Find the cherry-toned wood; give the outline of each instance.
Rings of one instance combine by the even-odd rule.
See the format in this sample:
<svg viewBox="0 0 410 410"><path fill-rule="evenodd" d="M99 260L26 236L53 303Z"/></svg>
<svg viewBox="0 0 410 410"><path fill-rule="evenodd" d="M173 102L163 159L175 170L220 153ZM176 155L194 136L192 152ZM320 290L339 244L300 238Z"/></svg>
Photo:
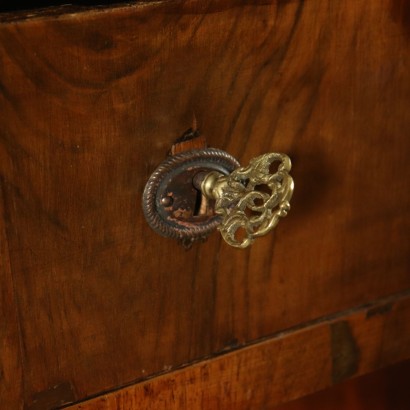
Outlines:
<svg viewBox="0 0 410 410"><path fill-rule="evenodd" d="M346 372L345 377L362 374L398 361L410 358L410 299L408 294L405 299L396 302L382 303L296 331L287 332L271 339L228 354L193 365L189 367L97 398L84 403L69 407L70 410L119 410L132 409L151 410L195 409L208 410L231 409L239 410L250 409L270 409L277 405L325 388L335 382L335 374L341 371L334 366L339 362L344 370L354 369L354 372ZM342 328L337 345L333 342L334 334L337 328ZM403 343L397 351L396 339L399 335ZM384 337L374 337L382 332Z"/></svg>
<svg viewBox="0 0 410 410"><path fill-rule="evenodd" d="M352 379L325 390L274 408L273 410L408 410L410 406L409 384L410 376L410 361L406 361L364 376Z"/></svg>
<svg viewBox="0 0 410 410"><path fill-rule="evenodd" d="M3 191L3 182L0 176L0 408L8 409L21 408L23 404L23 383L22 374L23 368L22 364L18 314L15 292L10 263L8 245L6 236L4 200Z"/></svg>
<svg viewBox="0 0 410 410"><path fill-rule="evenodd" d="M10 269L2 264L0 282L6 282L7 300L17 306L7 306L7 323L13 323L18 310L24 384L20 400L30 410L47 403L49 407L79 400L138 381L161 372L233 349L303 323L410 289L409 189L410 75L408 20L402 17L407 7L403 1L381 0L243 0L171 0L61 14L54 12L0 18L0 174L2 178ZM294 162L295 191L291 211L275 232L244 251L229 248L216 233L187 251L174 241L156 235L145 223L140 203L145 182L181 134L192 125L193 116L210 146L227 150L244 164L255 156L271 150L288 153ZM12 379L10 364L2 364L5 381ZM401 349L400 334L394 342ZM374 344L383 336L377 333Z"/></svg>

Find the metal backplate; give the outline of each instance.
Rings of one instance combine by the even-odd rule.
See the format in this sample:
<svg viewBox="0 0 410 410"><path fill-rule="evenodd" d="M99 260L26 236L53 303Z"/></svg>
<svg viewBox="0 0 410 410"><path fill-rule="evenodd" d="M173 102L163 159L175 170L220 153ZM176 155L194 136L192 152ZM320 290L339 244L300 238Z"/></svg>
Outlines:
<svg viewBox="0 0 410 410"><path fill-rule="evenodd" d="M217 171L225 175L229 174L240 165L236 159L224 151L212 148L201 149L182 152L168 157L153 173L146 184L143 195L143 210L147 221L154 230L163 236L177 238L184 240L193 241L197 239L204 238L220 224L220 216L214 214L213 202L205 198L198 189L194 187L193 180L198 173L203 172Z"/></svg>

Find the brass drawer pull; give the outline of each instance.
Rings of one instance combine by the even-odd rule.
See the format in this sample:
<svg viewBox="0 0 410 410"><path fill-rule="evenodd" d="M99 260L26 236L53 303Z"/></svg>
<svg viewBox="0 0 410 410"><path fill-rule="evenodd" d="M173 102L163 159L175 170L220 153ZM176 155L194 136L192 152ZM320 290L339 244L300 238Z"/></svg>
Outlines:
<svg viewBox="0 0 410 410"><path fill-rule="evenodd" d="M225 241L233 247L245 248L252 244L256 238L265 235L274 228L282 217L286 216L290 208L289 202L292 196L294 185L293 180L289 173L291 169L291 161L286 154L268 153L252 159L247 167L239 167L239 163L229 153L212 148L188 150L169 157L153 172L146 185L143 196L143 208L146 219L151 227L161 235L180 239L186 244L208 236L210 232L216 228L220 231Z"/></svg>

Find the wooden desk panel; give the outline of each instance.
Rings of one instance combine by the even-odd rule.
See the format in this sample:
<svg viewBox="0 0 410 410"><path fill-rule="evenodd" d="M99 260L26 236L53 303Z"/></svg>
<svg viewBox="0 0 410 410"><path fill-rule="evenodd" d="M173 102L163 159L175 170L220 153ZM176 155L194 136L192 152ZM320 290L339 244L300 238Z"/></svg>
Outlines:
<svg viewBox="0 0 410 410"><path fill-rule="evenodd" d="M11 326L0 334L6 345L15 347L18 329L19 349L8 347L25 380L14 393L30 409L58 385L58 403L78 400L143 379L151 375L239 347L282 330L409 289L409 130L409 49L405 2L384 0L292 1L231 1L143 2L132 6L63 13L51 12L25 18L3 17L0 26L0 171L7 244L2 244L2 255L11 262L2 264L1 281L5 283L2 314ZM229 249L216 234L187 251L173 241L156 236L144 221L139 201L148 176L165 156L173 141L190 126L194 114L210 145L228 151L245 164L251 157L270 150L287 152L293 160L296 186L292 212L276 231L245 252ZM14 366L3 365L6 381Z"/></svg>
<svg viewBox="0 0 410 410"><path fill-rule="evenodd" d="M280 333L266 340L218 357L127 387L69 407L68 410L125 410L129 409L164 410L196 409L207 410L237 410L274 409L278 404L287 402L323 389L353 376L362 375L375 369L410 357L410 302L409 294L400 297L376 302L370 306L362 307L348 313L331 317L312 323L307 323L305 327ZM386 406L383 410L394 410ZM401 342L399 347L397 341L398 336ZM351 409L347 406L343 410Z"/></svg>

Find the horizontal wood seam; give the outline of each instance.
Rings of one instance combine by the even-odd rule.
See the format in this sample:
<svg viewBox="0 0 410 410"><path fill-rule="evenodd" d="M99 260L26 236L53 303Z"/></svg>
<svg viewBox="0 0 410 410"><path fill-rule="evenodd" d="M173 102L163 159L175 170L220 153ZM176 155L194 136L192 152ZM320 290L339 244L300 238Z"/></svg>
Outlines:
<svg viewBox="0 0 410 410"><path fill-rule="evenodd" d="M60 406L56 409L62 409L81 404L101 396L117 392L126 388L149 381L158 377L168 375L179 371L191 366L197 365L202 362L218 358L224 355L230 354L240 350L244 350L256 346L254 345L262 344L279 339L300 331L314 328L321 325L329 324L343 318L346 318L359 313L364 313L375 308L397 303L410 298L410 288L400 292L360 305L299 324L272 334L268 336L254 340L244 344L235 346L228 350L223 350L187 363L181 365L170 370L155 373L146 378L138 379L126 384L119 386L114 389L105 390L93 395L88 396L81 400Z"/></svg>

